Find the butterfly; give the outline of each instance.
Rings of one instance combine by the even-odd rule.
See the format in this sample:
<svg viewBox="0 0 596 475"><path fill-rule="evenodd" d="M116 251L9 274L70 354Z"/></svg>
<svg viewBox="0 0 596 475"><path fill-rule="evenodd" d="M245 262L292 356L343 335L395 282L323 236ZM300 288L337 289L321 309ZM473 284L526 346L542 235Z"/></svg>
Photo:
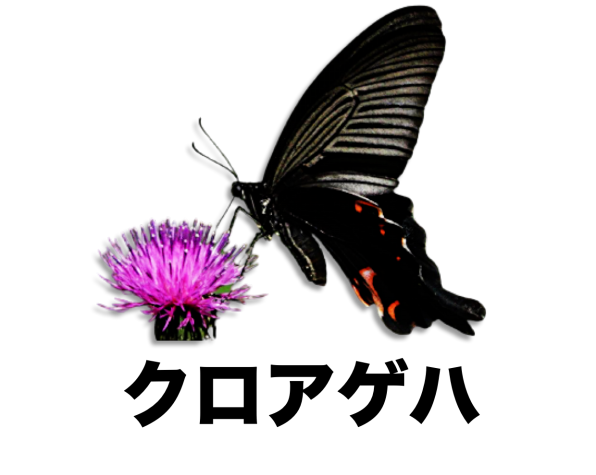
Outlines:
<svg viewBox="0 0 596 475"><path fill-rule="evenodd" d="M228 159L231 170L217 162L237 177L232 186L232 196L244 200L247 209L238 206L232 220L231 228L239 211L245 212L257 223L259 230L250 247L250 253L257 240L278 235L294 257L307 279L317 285L326 285L325 259L318 242L326 248L342 269L359 299L367 306L375 305L382 320L389 329L398 334L409 334L415 326L427 328L437 319L469 336L475 334L468 321L479 321L485 317L485 309L478 301L458 296L443 289L438 268L425 251L426 233L413 217L411 200L394 193L398 180L413 152L432 85L444 53L445 41L437 13L430 7L409 7L394 11L376 22L358 36L328 64L305 92L292 113L273 151L262 181L257 183L240 182Z"/></svg>

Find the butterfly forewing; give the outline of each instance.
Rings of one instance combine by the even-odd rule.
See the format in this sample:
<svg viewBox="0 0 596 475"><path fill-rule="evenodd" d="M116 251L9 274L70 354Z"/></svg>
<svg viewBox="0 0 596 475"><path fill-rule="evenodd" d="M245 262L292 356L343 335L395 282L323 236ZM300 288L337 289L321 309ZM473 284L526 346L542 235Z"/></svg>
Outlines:
<svg viewBox="0 0 596 475"><path fill-rule="evenodd" d="M441 24L434 10L424 7L413 7L396 11L372 25L347 46L322 72L304 94L283 131L265 173L264 182L274 187L285 182L302 165L315 165L329 159L340 162L334 165L337 170L343 169L341 159L353 160L354 156L375 158L381 162L379 169L381 175L396 178L401 174L416 144L425 106L443 54L445 41L441 31Z"/></svg>

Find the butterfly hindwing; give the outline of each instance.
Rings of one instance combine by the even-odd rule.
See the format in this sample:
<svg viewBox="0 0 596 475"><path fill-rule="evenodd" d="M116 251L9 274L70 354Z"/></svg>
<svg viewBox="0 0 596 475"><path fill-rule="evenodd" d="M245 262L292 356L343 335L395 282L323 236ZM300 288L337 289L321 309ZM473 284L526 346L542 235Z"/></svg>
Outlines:
<svg viewBox="0 0 596 475"><path fill-rule="evenodd" d="M474 333L466 320L481 320L484 315L484 309L478 302L451 294L442 288L437 267L426 255L424 230L413 220L411 212L412 205L410 200L395 194L367 197L338 189L305 187L295 189L291 195L281 197L285 209L305 227L315 234L339 264L360 300L367 305L375 305L385 324L393 331L400 334L409 333L413 326L428 327L435 319L439 319L467 334ZM324 207L323 203L334 203Z"/></svg>

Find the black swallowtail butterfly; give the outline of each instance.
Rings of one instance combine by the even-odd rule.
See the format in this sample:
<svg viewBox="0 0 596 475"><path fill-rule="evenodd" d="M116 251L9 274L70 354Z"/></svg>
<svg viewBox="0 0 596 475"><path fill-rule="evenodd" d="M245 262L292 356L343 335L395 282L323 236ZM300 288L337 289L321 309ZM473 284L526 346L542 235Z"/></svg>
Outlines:
<svg viewBox="0 0 596 475"><path fill-rule="evenodd" d="M318 285L326 285L325 259L315 237L326 247L342 269L360 300L366 305L375 304L385 324L393 332L406 335L416 326L428 328L436 318L466 334L475 334L467 320L482 320L486 309L477 301L457 296L443 289L438 268L425 252L426 232L413 220L411 200L394 193L398 180L412 154L423 118L424 108L444 53L445 41L437 13L429 7L410 7L395 11L376 22L356 38L329 63L303 95L284 128L260 183L234 182L232 196L243 199L248 209L236 208L246 212L257 222L259 229L251 248L258 239L278 234L298 263L308 280Z"/></svg>

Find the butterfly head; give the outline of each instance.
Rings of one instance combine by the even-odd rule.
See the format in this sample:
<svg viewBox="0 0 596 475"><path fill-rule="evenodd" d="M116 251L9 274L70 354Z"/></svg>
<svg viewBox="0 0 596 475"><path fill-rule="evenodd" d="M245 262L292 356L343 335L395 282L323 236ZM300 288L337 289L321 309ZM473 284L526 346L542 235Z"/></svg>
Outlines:
<svg viewBox="0 0 596 475"><path fill-rule="evenodd" d="M232 195L237 198L241 198L241 199L245 200L245 194L244 189L241 182L237 181L232 184Z"/></svg>

